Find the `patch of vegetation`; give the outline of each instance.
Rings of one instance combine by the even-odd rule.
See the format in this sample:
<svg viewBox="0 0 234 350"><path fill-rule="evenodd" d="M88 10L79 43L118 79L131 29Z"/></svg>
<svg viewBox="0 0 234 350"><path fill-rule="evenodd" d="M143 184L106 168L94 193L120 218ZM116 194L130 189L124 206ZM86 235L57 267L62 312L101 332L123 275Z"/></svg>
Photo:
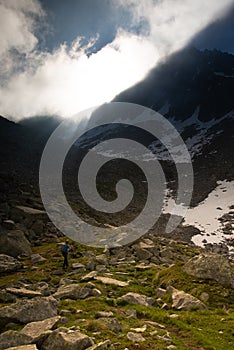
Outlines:
<svg viewBox="0 0 234 350"><path fill-rule="evenodd" d="M120 287L102 283L96 280L91 281L101 292L102 296L92 297L82 300L71 300L67 299L59 301L58 305L59 313L64 314L67 319L67 323L62 325L67 327L78 326L80 331L94 338L95 342L104 341L109 338L114 345L116 350L127 348L130 350L165 349L172 344L179 350L196 350L200 349L211 350L229 350L233 349L234 297L233 290L226 288L211 280L205 281L188 275L182 270L183 264L180 260L170 267L160 265L141 270L136 265L113 265L107 266L110 273L98 273L102 275L124 281L129 281L129 286ZM88 272L80 273L73 272L71 268L67 273L62 270L62 258L58 243L51 243L32 248L34 253L39 253L48 260L36 266L36 270L32 268L31 260L26 258L22 259L24 267L21 271L0 277L0 286L3 290L6 286L27 283L34 289L37 282L46 281L52 289L58 287L61 278L66 277L76 281L82 286L87 284L80 281L81 277ZM171 296L168 292L158 301L156 306L148 307L122 302L117 298L129 292L134 292L156 298L156 289L160 287L166 289L169 284L192 295L200 299L202 293L208 293L208 298L205 302L208 310L176 311L170 308L168 310L160 308L165 302L169 307L172 303ZM121 331L114 331L109 325L108 321L94 317L98 311L113 312L113 317L109 319L116 318L121 325ZM75 262L86 264L90 258L87 254L82 254L88 249L74 243L77 258L70 257L70 263ZM146 330L141 334L146 340L138 345L127 339L128 332L135 332L136 328L141 328L146 325ZM192 255L193 248L181 245L178 250L186 257ZM103 250L99 249L89 248L89 253L96 256L102 254ZM130 317L129 310L135 310L136 316Z"/></svg>

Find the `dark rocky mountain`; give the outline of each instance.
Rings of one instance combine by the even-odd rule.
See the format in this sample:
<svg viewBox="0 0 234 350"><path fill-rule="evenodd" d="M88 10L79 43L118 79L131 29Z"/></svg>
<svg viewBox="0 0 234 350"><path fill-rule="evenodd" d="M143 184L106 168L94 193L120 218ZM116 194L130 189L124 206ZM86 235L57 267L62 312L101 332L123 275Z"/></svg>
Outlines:
<svg viewBox="0 0 234 350"><path fill-rule="evenodd" d="M123 92L114 99L116 101L137 103L158 111L162 108L162 114L169 117L173 117L177 120L184 121L193 114L195 110L199 107L198 119L203 122L222 117L227 113L233 110L234 92L234 56L230 54L221 52L216 50L212 51L199 51L194 48L187 48L184 50L176 53L167 58L151 71L145 79L135 86Z"/></svg>
<svg viewBox="0 0 234 350"><path fill-rule="evenodd" d="M205 198L216 185L218 180L234 180L234 159L233 155L234 139L233 131L234 127L234 55L214 50L200 51L194 48L187 48L168 57L153 69L143 81L115 97L114 102L128 102L142 105L157 111L170 121L180 134L184 141L192 158L195 176L195 189L191 205L196 205ZM154 151L162 162L168 163L168 154L159 142L153 140L150 136L135 130L129 130L125 128L119 128L120 135L140 141ZM81 147L85 148L96 144L96 137L100 141L116 135L116 129L110 128L96 134L88 134L85 139L80 142Z"/></svg>
<svg viewBox="0 0 234 350"><path fill-rule="evenodd" d="M158 111L170 121L178 130L187 146L193 161L195 176L195 188L192 203L194 205L203 200L216 185L217 181L226 179L230 180L234 178L233 146L234 90L234 56L226 53L206 50L202 52L192 48L188 48L170 56L153 69L144 80L116 97L114 101L129 102L139 104ZM41 117L24 120L19 123L11 122L1 117L0 122L0 155L1 171L8 172L24 180L29 179L37 184L39 163L43 148L49 136L62 119L54 117ZM146 134L142 134L135 130L131 131L121 128L107 128L86 134L70 153L69 170L73 167L73 161L79 159L92 145L116 135L125 136L138 140L145 144L150 146L161 160L167 169L172 188L175 184L173 172L173 168L159 143ZM107 166L102 174L106 181L105 172L109 171L112 178L111 183L115 182L115 173L120 173L117 165ZM135 167L133 173L135 178Z"/></svg>
<svg viewBox="0 0 234 350"><path fill-rule="evenodd" d="M37 182L39 165L42 152L46 142L52 132L60 123L60 119L51 117L41 117L25 119L17 123L9 120L1 116L0 119L0 164L1 173L10 174L20 181Z"/></svg>

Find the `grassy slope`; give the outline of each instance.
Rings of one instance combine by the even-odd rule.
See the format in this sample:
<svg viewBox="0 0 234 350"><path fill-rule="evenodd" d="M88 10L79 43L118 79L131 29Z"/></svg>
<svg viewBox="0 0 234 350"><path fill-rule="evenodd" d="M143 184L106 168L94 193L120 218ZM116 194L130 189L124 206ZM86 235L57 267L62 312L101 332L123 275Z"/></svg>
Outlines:
<svg viewBox="0 0 234 350"><path fill-rule="evenodd" d="M181 261L168 268L158 266L142 271L131 265L110 268L111 277L121 280L131 280L129 286L121 287L105 285L97 281L92 281L102 293L102 297L93 297L83 300L63 300L59 302L59 310L65 309L69 310L67 326L79 326L82 332L95 337L96 342L109 339L115 344L115 349L123 349L127 347L131 349L166 349L171 343L158 339L156 335L163 335L169 332L175 346L180 350L189 349L229 350L233 349L234 335L233 325L234 319L234 294L232 290L227 289L213 281L203 281L187 275L181 271ZM156 307L146 307L138 305L131 305L117 300L118 297L128 292L133 291L155 297L155 291L157 287L165 287L168 283L197 297L203 292L209 293L209 299L206 303L208 309L204 311L178 311L161 309L161 305L166 301L169 305L172 299L168 294L163 297ZM8 285L22 282L35 284L39 281L45 281L56 288L61 278L66 277L79 280L80 274L70 275L71 270L61 275L56 274L61 270L62 260L58 246L53 243L34 248L34 253L39 253L47 258L47 262L39 265L37 270L32 271L29 259L24 260L24 270L10 275L0 277L0 289ZM133 328L142 327L148 321L154 321L164 325L165 329L147 324L147 330L142 334L146 341L137 345L128 340L126 335ZM110 330L102 319L95 319L96 311L112 311L114 315L122 325L122 332L116 333ZM137 312L137 318L127 318L125 311L134 308ZM87 258L82 257L70 261L75 262L87 263ZM186 248L185 254L191 256L193 248ZM102 251L89 248L97 256ZM80 252L86 249L77 245L76 249ZM177 314L178 318L171 318L170 314Z"/></svg>

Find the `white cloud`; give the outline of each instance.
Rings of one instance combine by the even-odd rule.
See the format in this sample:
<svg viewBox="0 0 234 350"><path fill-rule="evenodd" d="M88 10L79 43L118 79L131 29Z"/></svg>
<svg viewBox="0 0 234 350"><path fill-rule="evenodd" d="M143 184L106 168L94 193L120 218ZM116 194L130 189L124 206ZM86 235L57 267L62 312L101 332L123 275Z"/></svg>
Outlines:
<svg viewBox="0 0 234 350"><path fill-rule="evenodd" d="M192 37L202 30L210 23L223 16L233 4L233 0L223 0L221 1L211 0L146 0L142 1L134 0L117 0L117 2L120 6L129 7L133 13L135 22L145 18L148 22L150 27L149 38L159 50L161 55L170 53L183 47L192 39Z"/></svg>
<svg viewBox="0 0 234 350"><path fill-rule="evenodd" d="M86 108L109 101L117 94L142 79L161 57L182 47L190 40L193 35L203 28L231 3L231 0L216 1L169 0L160 1L146 0L142 2L135 0L117 0L116 4L129 7L133 14L133 21L138 22L143 18L150 23L150 32L146 35L135 35L120 29L114 41L90 56L86 56L85 49L80 46L80 37L76 40L70 48L63 44L52 53L36 51L37 38L35 34L36 16L44 16L38 0L0 0L0 34L0 51L1 66L0 71L2 78L0 88L0 114L10 117L19 118L37 115L54 114L62 116L70 116ZM18 57L24 55L24 68L19 71L19 63Z"/></svg>
<svg viewBox="0 0 234 350"><path fill-rule="evenodd" d="M38 2L31 0L19 0L21 1L13 0L0 0L0 56L12 49L15 49L20 52L25 54L29 52L34 48L37 43L37 39L33 32L34 30L34 25L33 16L38 15L42 15L43 12Z"/></svg>
<svg viewBox="0 0 234 350"><path fill-rule="evenodd" d="M121 91L144 77L148 69L153 67L156 61L157 53L156 49L149 40L144 40L140 37L120 31L114 41L100 50L97 54L93 54L88 57L85 53L79 54L79 50L75 55L74 49L79 41L75 42L70 51L64 44L55 52L51 54L43 54L36 58L39 63L36 70L28 68L27 70L12 76L7 85L0 89L0 108L3 114L12 116L15 118L26 117L35 115L56 114L64 116L70 116L84 109L101 104L106 101L110 101L113 97ZM29 64L34 62L34 54L28 60Z"/></svg>
<svg viewBox="0 0 234 350"><path fill-rule="evenodd" d="M20 59L21 55L26 56L36 47L38 40L34 33L36 28L36 19L44 17L44 13L39 2L36 0L0 0L0 73L1 82L5 83L5 79L11 75L13 71L19 69L23 62Z"/></svg>

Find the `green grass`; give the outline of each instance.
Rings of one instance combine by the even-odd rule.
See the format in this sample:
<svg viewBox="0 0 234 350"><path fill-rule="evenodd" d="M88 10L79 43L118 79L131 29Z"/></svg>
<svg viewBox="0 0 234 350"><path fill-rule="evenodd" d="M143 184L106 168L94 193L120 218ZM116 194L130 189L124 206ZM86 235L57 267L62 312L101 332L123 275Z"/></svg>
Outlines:
<svg viewBox="0 0 234 350"><path fill-rule="evenodd" d="M103 294L99 297L93 297L83 300L61 300L58 304L59 311L64 310L70 311L66 316L68 322L65 327L79 326L81 331L95 338L95 342L103 341L109 339L114 343L116 350L121 350L126 347L131 350L166 349L170 343L157 338L157 335L162 336L169 332L173 344L179 350L232 350L234 339L234 291L224 287L213 281L206 281L189 276L181 270L183 265L180 260L174 265L168 268L158 266L142 271L131 265L115 267L109 266L111 277L124 281L130 281L129 286L123 287L105 285L98 281L92 281ZM2 289L8 285L26 282L32 285L40 281L47 281L51 287L57 287L61 278L66 277L79 281L82 274L75 274L69 275L70 271L57 275L58 271L62 271L62 259L59 247L55 242L32 248L34 253L39 253L47 259L45 263L36 265L37 269L33 272L31 261L26 258L22 261L25 267L22 271L8 275L0 276L0 288ZM156 298L155 292L157 287L165 288L170 284L179 289L198 297L204 292L209 293L209 299L205 302L207 310L186 311L162 310L161 305L165 302L171 306L171 297L168 293L158 302L158 306L152 307L146 307L138 305L132 305L118 301L118 297L130 291L148 295ZM122 332L116 333L110 330L107 323L101 319L95 319L96 311L112 311L115 318L122 324ZM127 339L127 334L133 328L143 327L147 323L147 329L142 335L146 341L137 345ZM70 263L79 261L85 265L90 259L82 256L82 252L87 248L74 244L80 258L70 259ZM194 254L193 248L180 246L179 251L189 257ZM129 318L125 312L130 309L135 309L137 313L137 318ZM165 329L150 325L146 321L153 321L164 325ZM89 248L89 252L99 255L103 251L99 249ZM179 318L171 318L170 314L177 314Z"/></svg>

